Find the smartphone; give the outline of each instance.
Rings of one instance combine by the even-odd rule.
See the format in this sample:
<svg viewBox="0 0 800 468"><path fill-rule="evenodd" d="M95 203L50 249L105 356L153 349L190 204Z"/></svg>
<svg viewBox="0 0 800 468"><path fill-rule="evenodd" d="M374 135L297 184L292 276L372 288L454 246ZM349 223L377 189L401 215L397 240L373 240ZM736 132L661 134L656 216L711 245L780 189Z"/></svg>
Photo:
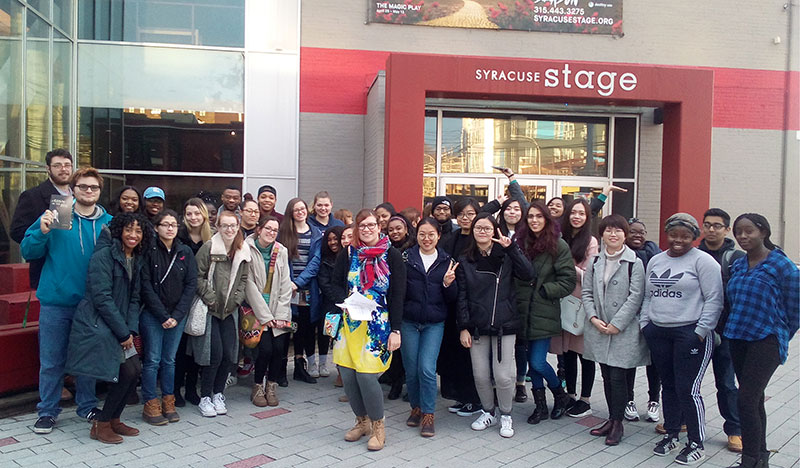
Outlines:
<svg viewBox="0 0 800 468"><path fill-rule="evenodd" d="M503 172L507 169L506 168L498 166L491 166L492 168L501 172Z"/></svg>

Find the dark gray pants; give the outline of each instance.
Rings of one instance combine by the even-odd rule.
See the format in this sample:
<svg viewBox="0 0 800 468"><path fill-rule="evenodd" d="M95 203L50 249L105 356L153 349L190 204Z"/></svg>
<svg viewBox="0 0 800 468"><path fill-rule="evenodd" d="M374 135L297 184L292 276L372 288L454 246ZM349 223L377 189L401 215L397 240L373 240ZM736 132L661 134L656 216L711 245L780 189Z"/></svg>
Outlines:
<svg viewBox="0 0 800 468"><path fill-rule="evenodd" d="M358 418L367 415L373 420L381 420L384 416L384 397L382 389L378 381L379 374L369 373L360 373L350 368L338 366L339 371L341 375L345 392L349 400L350 405L353 412Z"/></svg>

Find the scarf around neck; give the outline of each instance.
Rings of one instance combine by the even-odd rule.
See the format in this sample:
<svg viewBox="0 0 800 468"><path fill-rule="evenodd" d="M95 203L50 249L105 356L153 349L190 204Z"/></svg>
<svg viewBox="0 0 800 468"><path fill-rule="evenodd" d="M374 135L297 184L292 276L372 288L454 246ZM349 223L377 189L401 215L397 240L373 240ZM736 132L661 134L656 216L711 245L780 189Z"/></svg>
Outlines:
<svg viewBox="0 0 800 468"><path fill-rule="evenodd" d="M357 256L359 271L359 282L363 292L371 289L377 279L379 283L383 283L388 280L389 272L387 257L388 250L391 245L388 237L382 234L377 243L373 246L360 245L354 248Z"/></svg>

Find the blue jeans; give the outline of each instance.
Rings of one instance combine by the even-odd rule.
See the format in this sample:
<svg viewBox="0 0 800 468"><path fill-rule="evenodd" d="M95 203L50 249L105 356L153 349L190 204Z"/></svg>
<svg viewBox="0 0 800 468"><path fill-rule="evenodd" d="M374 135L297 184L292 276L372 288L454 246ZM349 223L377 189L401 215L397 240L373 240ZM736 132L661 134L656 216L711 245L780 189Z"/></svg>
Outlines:
<svg viewBox="0 0 800 468"><path fill-rule="evenodd" d="M534 389L544 388L544 381L546 381L548 388L554 389L560 387L561 383L556 373L546 360L551 338L543 338L545 339L532 340L528 342L528 358L532 376L531 381Z"/></svg>
<svg viewBox="0 0 800 468"><path fill-rule="evenodd" d="M67 357L68 345L72 322L76 307L64 307L41 304L40 309L38 342L39 340L39 357L40 361L39 382L40 403L36 406L40 417L49 416L56 419L61 411L59 404L64 380L64 371ZM97 404L95 389L96 380L85 376L76 376L75 380L77 392L75 398L78 406L77 414L84 418Z"/></svg>
<svg viewBox="0 0 800 468"><path fill-rule="evenodd" d="M142 388L143 400L148 401L158 397L156 390L156 381L160 370L161 374L160 383L162 395L174 395L175 367L175 358L183 331L185 319L176 326L170 329L164 329L158 319L147 311L143 311L140 316L140 331L143 343Z"/></svg>
<svg viewBox="0 0 800 468"><path fill-rule="evenodd" d="M437 394L437 386L436 367L444 330L444 322L422 324L403 320L401 328L402 343L401 347L405 370L409 401L412 408L419 407L423 413L434 413Z"/></svg>
<svg viewBox="0 0 800 468"><path fill-rule="evenodd" d="M731 356L729 339L722 337L720 345L714 348L712 359L712 364L717 392L717 399L719 412L724 419L723 430L726 435L741 435L742 431L739 419L738 402L738 390L736 386L734 369Z"/></svg>

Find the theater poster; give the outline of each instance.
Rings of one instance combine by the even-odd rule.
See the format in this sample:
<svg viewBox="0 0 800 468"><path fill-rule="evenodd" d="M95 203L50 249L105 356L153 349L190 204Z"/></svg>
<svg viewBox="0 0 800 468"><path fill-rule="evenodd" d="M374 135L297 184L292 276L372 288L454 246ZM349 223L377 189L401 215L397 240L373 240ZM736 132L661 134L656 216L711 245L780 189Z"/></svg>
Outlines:
<svg viewBox="0 0 800 468"><path fill-rule="evenodd" d="M446 27L535 31L588 34L600 34L622 36L623 15L622 0L470 0L368 0L370 6L369 21L376 23Z"/></svg>

